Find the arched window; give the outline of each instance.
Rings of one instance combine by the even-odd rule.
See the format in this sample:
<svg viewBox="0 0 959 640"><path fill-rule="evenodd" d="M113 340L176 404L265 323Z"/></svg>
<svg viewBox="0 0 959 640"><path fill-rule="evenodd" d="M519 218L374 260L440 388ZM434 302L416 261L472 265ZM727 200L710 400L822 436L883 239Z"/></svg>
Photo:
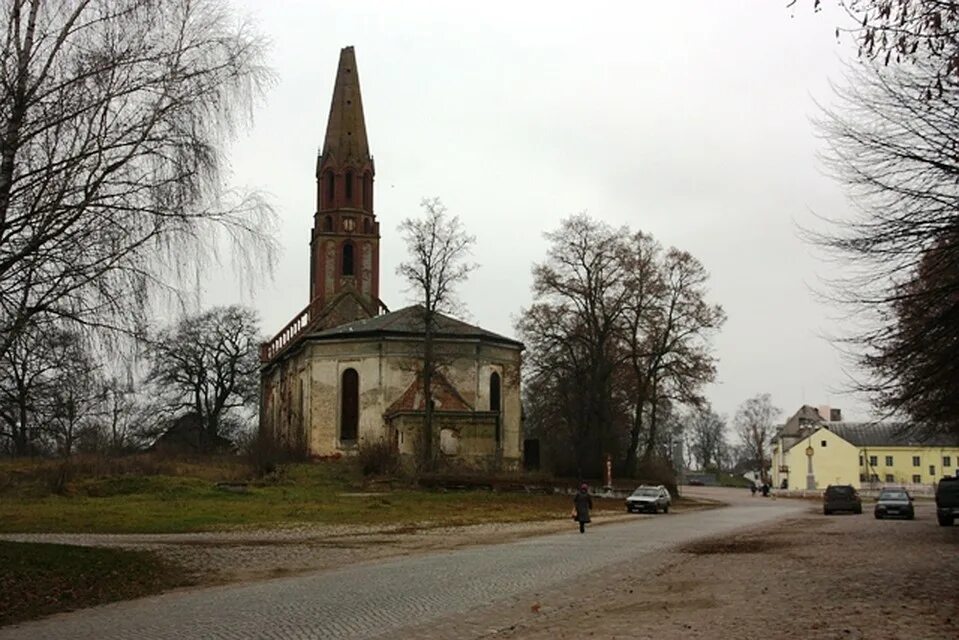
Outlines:
<svg viewBox="0 0 959 640"><path fill-rule="evenodd" d="M498 372L493 372L490 377L489 390L490 411L501 411L501 380Z"/></svg>
<svg viewBox="0 0 959 640"><path fill-rule="evenodd" d="M333 223L332 216L328 215L324 217L323 230L330 233L333 229Z"/></svg>
<svg viewBox="0 0 959 640"><path fill-rule="evenodd" d="M346 179L345 186L345 196L348 204L352 204L353 192L353 174L351 171L347 171L345 179Z"/></svg>
<svg viewBox="0 0 959 640"><path fill-rule="evenodd" d="M334 200L335 179L334 175L332 171L327 171L326 176L326 181L327 187L326 191L327 203L328 206L333 206Z"/></svg>
<svg viewBox="0 0 959 640"><path fill-rule="evenodd" d="M349 368L344 371L341 377L341 401L340 424L340 441L357 441L359 414L359 378L356 369Z"/></svg>
<svg viewBox="0 0 959 640"><path fill-rule="evenodd" d="M341 275L346 276L354 276L354 248L352 243L348 242L343 244L342 253L342 266Z"/></svg>

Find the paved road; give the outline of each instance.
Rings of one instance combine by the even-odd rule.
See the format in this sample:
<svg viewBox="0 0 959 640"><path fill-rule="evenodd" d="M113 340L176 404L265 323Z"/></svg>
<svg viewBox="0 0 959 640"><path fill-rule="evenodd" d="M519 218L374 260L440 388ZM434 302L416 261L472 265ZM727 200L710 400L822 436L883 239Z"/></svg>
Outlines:
<svg viewBox="0 0 959 640"><path fill-rule="evenodd" d="M714 510L665 515L591 528L585 535L574 532L525 539L520 541L351 566L339 570L248 584L183 591L80 611L0 630L0 640L31 639L141 640L202 638L233 639L369 638L384 634L403 638L402 629L533 591L539 593L614 564L636 561L645 554L688 541L762 523L794 514L806 508L802 503L756 499L753 503L737 500L732 506Z"/></svg>

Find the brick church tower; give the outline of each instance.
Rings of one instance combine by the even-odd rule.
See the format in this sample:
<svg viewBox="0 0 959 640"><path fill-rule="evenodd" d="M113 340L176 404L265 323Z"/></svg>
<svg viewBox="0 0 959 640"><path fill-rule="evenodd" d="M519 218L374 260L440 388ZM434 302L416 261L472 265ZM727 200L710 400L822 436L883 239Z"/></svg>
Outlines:
<svg viewBox="0 0 959 640"><path fill-rule="evenodd" d="M379 309L379 227L374 214L373 199L374 164L369 150L358 75L353 46L341 50L323 147L317 159L316 172L316 209L311 237L310 305L317 309L324 309L334 301L333 317L322 324L329 326L376 315Z"/></svg>

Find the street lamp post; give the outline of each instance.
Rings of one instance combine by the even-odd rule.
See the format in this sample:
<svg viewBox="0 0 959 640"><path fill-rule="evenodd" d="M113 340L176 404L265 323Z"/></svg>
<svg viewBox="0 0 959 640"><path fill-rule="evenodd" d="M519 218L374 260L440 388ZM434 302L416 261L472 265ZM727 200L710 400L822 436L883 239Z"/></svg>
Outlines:
<svg viewBox="0 0 959 640"><path fill-rule="evenodd" d="M816 490L816 482L813 469L813 461L814 449L810 444L805 451L807 458L807 466L806 489L809 490Z"/></svg>

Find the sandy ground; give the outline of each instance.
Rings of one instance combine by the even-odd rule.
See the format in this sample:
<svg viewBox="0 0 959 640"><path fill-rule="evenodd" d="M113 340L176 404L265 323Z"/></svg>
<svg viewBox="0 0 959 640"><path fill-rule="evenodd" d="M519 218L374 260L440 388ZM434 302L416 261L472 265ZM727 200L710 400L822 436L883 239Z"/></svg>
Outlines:
<svg viewBox="0 0 959 640"><path fill-rule="evenodd" d="M555 640L581 638L684 640L707 639L942 639L959 638L959 527L938 527L931 503L919 503L916 520L874 520L868 504L865 515L823 516L817 504L805 515L766 528L726 538L708 540L668 552L640 567L624 567L524 602L516 602L498 612L498 619L511 621L507 626L488 625L483 637L534 640ZM488 611L475 613L474 624L482 618L493 619ZM455 627L469 621L461 620L450 628L449 637L456 637Z"/></svg>

